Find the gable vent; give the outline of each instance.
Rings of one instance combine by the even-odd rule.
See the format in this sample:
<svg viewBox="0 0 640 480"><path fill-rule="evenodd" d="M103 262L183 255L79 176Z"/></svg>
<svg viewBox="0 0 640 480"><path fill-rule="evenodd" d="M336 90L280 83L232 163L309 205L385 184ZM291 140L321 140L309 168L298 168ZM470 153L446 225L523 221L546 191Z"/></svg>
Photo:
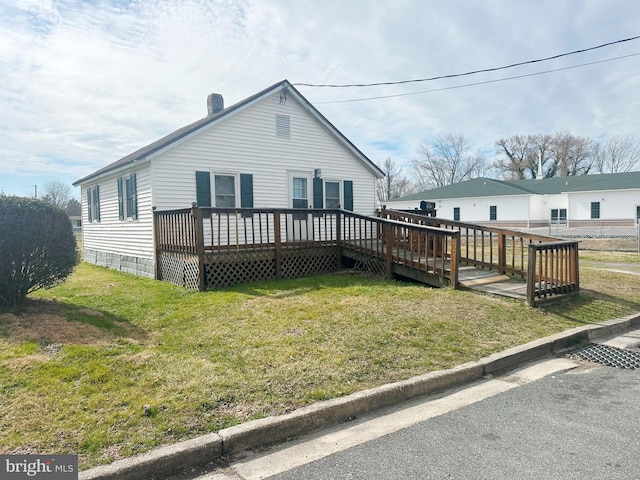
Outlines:
<svg viewBox="0 0 640 480"><path fill-rule="evenodd" d="M290 139L290 117L287 115L276 114L276 136L279 138L283 138Z"/></svg>

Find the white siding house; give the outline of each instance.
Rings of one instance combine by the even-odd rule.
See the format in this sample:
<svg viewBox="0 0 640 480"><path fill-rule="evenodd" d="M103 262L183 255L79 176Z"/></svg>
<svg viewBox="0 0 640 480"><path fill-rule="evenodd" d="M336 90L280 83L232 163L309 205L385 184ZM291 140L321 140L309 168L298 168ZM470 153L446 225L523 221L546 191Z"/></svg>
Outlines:
<svg viewBox="0 0 640 480"><path fill-rule="evenodd" d="M504 181L486 178L479 178L387 201L387 208L402 210L419 210L421 201L434 202L438 217L462 222L522 227L546 226L550 224L563 224L568 226L609 225L633 225L640 217L640 172L621 173Z"/></svg>
<svg viewBox="0 0 640 480"><path fill-rule="evenodd" d="M288 82L284 80L226 109L220 95L213 94L208 97L209 115L75 182L81 185L84 261L150 277L154 276L154 264L152 211L188 208L195 202L202 206L266 208L334 208L338 206L366 215L375 214L375 182L384 173L347 139ZM314 196L313 187L322 188L322 194Z"/></svg>

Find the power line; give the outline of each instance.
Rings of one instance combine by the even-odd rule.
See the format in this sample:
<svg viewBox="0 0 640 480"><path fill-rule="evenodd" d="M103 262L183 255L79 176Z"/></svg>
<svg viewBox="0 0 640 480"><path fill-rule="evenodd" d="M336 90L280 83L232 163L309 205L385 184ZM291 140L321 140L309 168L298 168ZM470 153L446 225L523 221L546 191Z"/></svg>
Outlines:
<svg viewBox="0 0 640 480"><path fill-rule="evenodd" d="M520 62L504 66L477 70L456 74L452 74L426 78L386 82L381 82L362 84L322 84L300 83L293 83L294 86L341 88L354 87L366 87L424 82L442 79L473 75L475 74L502 70L524 65L542 62L567 56L603 48L609 46L639 39L640 36L636 36L614 41L591 47L560 54L555 55L548 57Z"/></svg>
<svg viewBox="0 0 640 480"><path fill-rule="evenodd" d="M382 99L406 96L449 90L467 87L500 82L510 80L534 76L565 70L587 66L627 58L640 55L640 52L632 54L591 62L565 67L533 73L514 76L497 79L439 88L406 93L362 98L336 101L314 102L314 105L323 104L329 104L346 103L371 100Z"/></svg>

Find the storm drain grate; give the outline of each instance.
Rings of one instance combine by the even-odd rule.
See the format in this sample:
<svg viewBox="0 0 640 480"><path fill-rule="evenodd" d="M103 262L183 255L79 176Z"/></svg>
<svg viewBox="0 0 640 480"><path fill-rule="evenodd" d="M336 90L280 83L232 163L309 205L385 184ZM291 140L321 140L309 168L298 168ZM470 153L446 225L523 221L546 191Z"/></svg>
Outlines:
<svg viewBox="0 0 640 480"><path fill-rule="evenodd" d="M597 363L609 366L626 369L633 369L640 368L640 352L636 352L600 344L590 344L584 347L567 354L567 356L579 358L583 360Z"/></svg>

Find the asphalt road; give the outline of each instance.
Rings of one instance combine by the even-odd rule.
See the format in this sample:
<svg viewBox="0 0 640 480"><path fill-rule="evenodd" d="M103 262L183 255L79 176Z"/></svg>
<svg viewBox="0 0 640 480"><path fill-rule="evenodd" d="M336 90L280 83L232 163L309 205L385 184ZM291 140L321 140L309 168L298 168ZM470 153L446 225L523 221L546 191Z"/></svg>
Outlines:
<svg viewBox="0 0 640 480"><path fill-rule="evenodd" d="M253 451L241 451L222 466L191 467L171 480L203 480L394 479L640 479L640 328L636 327L596 339L586 350L592 355L579 358L571 351L524 363L512 370L496 376L488 375L476 381L435 394L417 398L283 443ZM585 358L606 360L638 369L632 370L586 362Z"/></svg>
<svg viewBox="0 0 640 480"><path fill-rule="evenodd" d="M640 372L599 366L557 373L415 425L271 477L278 480L293 479L578 479L640 479Z"/></svg>
<svg viewBox="0 0 640 480"><path fill-rule="evenodd" d="M233 460L228 468L193 477L199 480L249 480L267 478L276 480L399 479L640 479L640 370L629 370L586 363L566 358L542 360L500 377L488 378L459 389L420 399L260 452L248 452ZM635 332L632 341L640 340L640 332Z"/></svg>

